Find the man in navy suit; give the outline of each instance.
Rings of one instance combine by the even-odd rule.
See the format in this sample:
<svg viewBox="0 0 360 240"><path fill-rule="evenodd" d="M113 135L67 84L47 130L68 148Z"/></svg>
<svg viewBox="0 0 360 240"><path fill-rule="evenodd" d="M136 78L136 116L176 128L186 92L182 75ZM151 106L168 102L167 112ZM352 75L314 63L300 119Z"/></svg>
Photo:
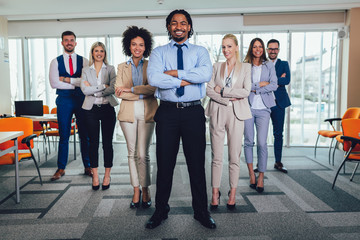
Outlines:
<svg viewBox="0 0 360 240"><path fill-rule="evenodd" d="M278 79L278 89L274 92L276 100L276 106L271 108L271 118L273 126L274 144L274 149L275 161L274 168L282 172L287 173L287 169L283 165L281 161L282 155L283 138L283 134L285 114L285 108L291 105L291 103L287 92L285 86L290 83L290 72L289 65L287 61L282 61L277 58L280 50L280 45L279 41L275 39L270 39L267 44L267 51L269 59L275 64L275 68Z"/></svg>

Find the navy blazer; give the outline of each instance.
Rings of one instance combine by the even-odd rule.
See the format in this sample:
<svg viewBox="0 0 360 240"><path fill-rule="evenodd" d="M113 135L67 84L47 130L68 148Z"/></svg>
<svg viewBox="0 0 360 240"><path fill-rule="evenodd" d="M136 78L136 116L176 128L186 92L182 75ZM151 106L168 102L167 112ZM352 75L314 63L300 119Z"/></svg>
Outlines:
<svg viewBox="0 0 360 240"><path fill-rule="evenodd" d="M275 65L276 74L278 79L278 87L276 91L274 91L277 106L281 108L285 108L291 105L290 99L288 95L287 91L285 87L287 85L290 83L290 76L291 78L290 72L289 65L287 61L282 61L278 58L277 61ZM286 73L286 77L281 77L282 73Z"/></svg>

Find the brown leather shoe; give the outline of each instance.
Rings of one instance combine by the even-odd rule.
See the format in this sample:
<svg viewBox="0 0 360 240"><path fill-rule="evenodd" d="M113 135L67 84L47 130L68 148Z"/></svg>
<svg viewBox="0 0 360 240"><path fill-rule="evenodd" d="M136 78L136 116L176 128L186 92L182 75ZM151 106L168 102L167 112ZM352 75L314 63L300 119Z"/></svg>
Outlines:
<svg viewBox="0 0 360 240"><path fill-rule="evenodd" d="M53 176L52 175L51 181L54 181L59 179L63 176L65 175L65 170L63 169L57 169L57 170Z"/></svg>
<svg viewBox="0 0 360 240"><path fill-rule="evenodd" d="M88 176L92 177L93 173L92 168L90 167L86 167L84 170L84 175L88 175Z"/></svg>
<svg viewBox="0 0 360 240"><path fill-rule="evenodd" d="M277 162L274 164L274 168L284 173L287 173L288 172L286 168L285 168L281 162Z"/></svg>

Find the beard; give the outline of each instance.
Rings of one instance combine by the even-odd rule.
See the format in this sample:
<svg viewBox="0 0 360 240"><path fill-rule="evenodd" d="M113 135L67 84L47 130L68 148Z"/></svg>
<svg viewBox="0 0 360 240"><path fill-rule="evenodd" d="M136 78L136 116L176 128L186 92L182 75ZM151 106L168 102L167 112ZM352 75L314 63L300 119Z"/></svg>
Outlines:
<svg viewBox="0 0 360 240"><path fill-rule="evenodd" d="M175 42L181 42L186 38L184 37L178 37L174 36L172 37Z"/></svg>
<svg viewBox="0 0 360 240"><path fill-rule="evenodd" d="M65 52L70 53L72 53L74 51L75 47L71 46L71 47L66 46L68 47L64 47Z"/></svg>
<svg viewBox="0 0 360 240"><path fill-rule="evenodd" d="M268 56L270 60L275 60L277 57L277 55L270 55Z"/></svg>

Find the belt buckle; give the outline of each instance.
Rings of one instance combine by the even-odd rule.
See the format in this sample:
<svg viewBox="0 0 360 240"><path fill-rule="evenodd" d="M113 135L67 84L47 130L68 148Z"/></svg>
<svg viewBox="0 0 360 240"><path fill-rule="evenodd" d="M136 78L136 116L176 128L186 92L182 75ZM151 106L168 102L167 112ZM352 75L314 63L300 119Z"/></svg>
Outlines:
<svg viewBox="0 0 360 240"><path fill-rule="evenodd" d="M178 108L183 109L184 107L182 104L182 102L177 102L176 105L177 108L180 109Z"/></svg>
<svg viewBox="0 0 360 240"><path fill-rule="evenodd" d="M101 106L101 104L96 104L96 106L100 108Z"/></svg>

